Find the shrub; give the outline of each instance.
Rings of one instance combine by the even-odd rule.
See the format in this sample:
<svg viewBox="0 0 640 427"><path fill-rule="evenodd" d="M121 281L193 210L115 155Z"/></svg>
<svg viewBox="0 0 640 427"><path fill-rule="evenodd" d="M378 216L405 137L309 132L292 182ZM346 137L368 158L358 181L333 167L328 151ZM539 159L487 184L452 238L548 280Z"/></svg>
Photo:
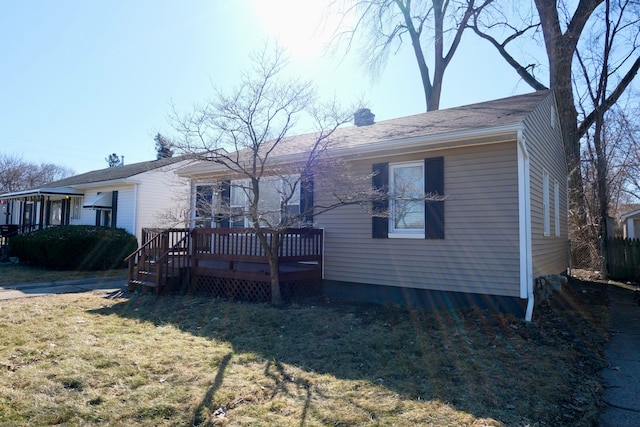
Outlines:
<svg viewBox="0 0 640 427"><path fill-rule="evenodd" d="M59 226L16 236L10 239L10 245L11 253L25 263L50 269L63 270L103 270L115 268L120 268L124 266L124 258L137 248L137 239L123 229L88 226Z"/></svg>

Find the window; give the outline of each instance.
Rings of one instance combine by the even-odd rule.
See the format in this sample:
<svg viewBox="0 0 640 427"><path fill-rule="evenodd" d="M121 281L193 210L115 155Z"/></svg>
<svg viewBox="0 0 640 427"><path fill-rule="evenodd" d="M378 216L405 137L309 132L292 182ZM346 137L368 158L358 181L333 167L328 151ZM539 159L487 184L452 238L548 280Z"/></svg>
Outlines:
<svg viewBox="0 0 640 427"><path fill-rule="evenodd" d="M306 192L301 187L300 176L286 176L284 177L264 177L259 184L259 197L258 206L259 222L261 227L275 226L282 223L288 223L301 213L301 192ZM247 213L250 205L250 199L253 195L249 180L232 180L223 185L222 201L228 203L228 222L225 218L222 227L242 228L251 226ZM313 185L305 181L307 191L312 191ZM305 199L312 207L312 196L308 195Z"/></svg>
<svg viewBox="0 0 640 427"><path fill-rule="evenodd" d="M229 222L229 227L236 228L240 228L248 226L248 221L244 216L245 211L248 206L247 185L250 183L246 180L240 180L236 181L232 181L230 189L230 198L229 207L231 215Z"/></svg>
<svg viewBox="0 0 640 427"><path fill-rule="evenodd" d="M560 211L559 204L560 206L559 199L559 183L556 179L554 182L554 224L555 236L558 237L560 236Z"/></svg>
<svg viewBox="0 0 640 427"><path fill-rule="evenodd" d="M544 236L550 236L550 191L549 187L550 183L549 181L550 177L548 172L544 170L543 175L543 230Z"/></svg>
<svg viewBox="0 0 640 427"><path fill-rule="evenodd" d="M112 211L109 209L97 209L96 212L96 226L105 227L111 227L112 225Z"/></svg>
<svg viewBox="0 0 640 427"><path fill-rule="evenodd" d="M96 226L109 227L117 227L118 194L118 191L109 192L99 192L98 195L102 198L96 199L91 203L96 210L96 218L95 222ZM85 203L83 207L87 208L87 203Z"/></svg>
<svg viewBox="0 0 640 427"><path fill-rule="evenodd" d="M392 234L401 234L407 236L413 234L422 237L424 236L425 223L424 182L424 167L423 163L411 163L407 164L390 165L390 169L389 196L390 200L389 213L389 232Z"/></svg>
<svg viewBox="0 0 640 427"><path fill-rule="evenodd" d="M82 199L79 197L71 197L70 202L71 206L70 211L70 215L71 219L75 220L79 220L81 217L81 203Z"/></svg>
<svg viewBox="0 0 640 427"><path fill-rule="evenodd" d="M62 225L62 200L57 200L55 201L51 201L49 215L50 215L49 220L50 225Z"/></svg>
<svg viewBox="0 0 640 427"><path fill-rule="evenodd" d="M195 227L211 227L213 222L214 202L214 186L209 184L204 185L196 185L195 190Z"/></svg>
<svg viewBox="0 0 640 427"><path fill-rule="evenodd" d="M445 233L444 200L444 157L432 157L420 162L412 162L391 164L387 163L379 163L373 164L372 184L374 189L382 193L382 197L372 201L372 238L402 237L413 238L420 237L428 239L444 239ZM431 200L426 196L438 196Z"/></svg>

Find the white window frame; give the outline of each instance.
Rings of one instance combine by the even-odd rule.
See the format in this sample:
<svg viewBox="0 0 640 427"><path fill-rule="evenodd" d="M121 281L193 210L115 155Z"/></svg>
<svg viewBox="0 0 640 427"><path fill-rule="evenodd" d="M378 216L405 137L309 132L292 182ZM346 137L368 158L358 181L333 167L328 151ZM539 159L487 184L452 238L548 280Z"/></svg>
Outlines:
<svg viewBox="0 0 640 427"><path fill-rule="evenodd" d="M549 173L545 170L543 173L543 178L542 183L543 189L543 232L544 236L550 236L550 187L550 178Z"/></svg>
<svg viewBox="0 0 640 427"><path fill-rule="evenodd" d="M559 182L556 180L554 180L554 231L556 237L560 237L560 211L559 190Z"/></svg>
<svg viewBox="0 0 640 427"><path fill-rule="evenodd" d="M388 185L389 193L389 207L388 238L414 238L425 239L425 224L424 213L425 205L423 200L421 201L422 215L422 228L404 229L398 229L395 227L396 217L396 195L394 179L394 173L395 169L414 167L418 167L421 169L420 190L419 188L420 198L424 195L424 161L415 161L413 162L389 163L389 181Z"/></svg>
<svg viewBox="0 0 640 427"><path fill-rule="evenodd" d="M71 197L70 200L70 219L73 220L80 220L81 218L82 204L82 198L80 197Z"/></svg>

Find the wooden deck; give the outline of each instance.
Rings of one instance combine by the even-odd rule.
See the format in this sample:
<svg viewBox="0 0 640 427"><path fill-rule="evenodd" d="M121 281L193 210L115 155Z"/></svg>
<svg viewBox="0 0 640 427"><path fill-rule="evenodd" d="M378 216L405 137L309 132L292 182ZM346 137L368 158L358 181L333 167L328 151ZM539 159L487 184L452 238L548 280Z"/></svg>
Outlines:
<svg viewBox="0 0 640 427"><path fill-rule="evenodd" d="M156 294L169 289L182 289L187 291L244 300L270 301L270 270L266 255L253 229L219 228L198 228L193 230L177 229L164 230L150 229L143 230L143 244L140 249L128 257L129 265L129 289L152 289ZM284 299L319 292L322 276L323 231L315 229L289 229L283 234L279 252L279 275ZM277 235L269 230L263 230L271 243Z"/></svg>

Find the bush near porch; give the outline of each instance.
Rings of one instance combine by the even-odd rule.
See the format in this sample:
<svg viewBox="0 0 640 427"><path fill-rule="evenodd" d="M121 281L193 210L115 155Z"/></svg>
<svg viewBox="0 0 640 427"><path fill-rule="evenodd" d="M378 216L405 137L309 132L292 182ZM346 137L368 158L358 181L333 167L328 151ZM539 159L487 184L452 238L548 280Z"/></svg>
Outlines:
<svg viewBox="0 0 640 427"><path fill-rule="evenodd" d="M120 268L124 267L124 258L137 249L137 239L123 229L88 226L58 226L12 237L9 244L12 255L18 257L22 263L57 270L82 270L87 271Z"/></svg>

